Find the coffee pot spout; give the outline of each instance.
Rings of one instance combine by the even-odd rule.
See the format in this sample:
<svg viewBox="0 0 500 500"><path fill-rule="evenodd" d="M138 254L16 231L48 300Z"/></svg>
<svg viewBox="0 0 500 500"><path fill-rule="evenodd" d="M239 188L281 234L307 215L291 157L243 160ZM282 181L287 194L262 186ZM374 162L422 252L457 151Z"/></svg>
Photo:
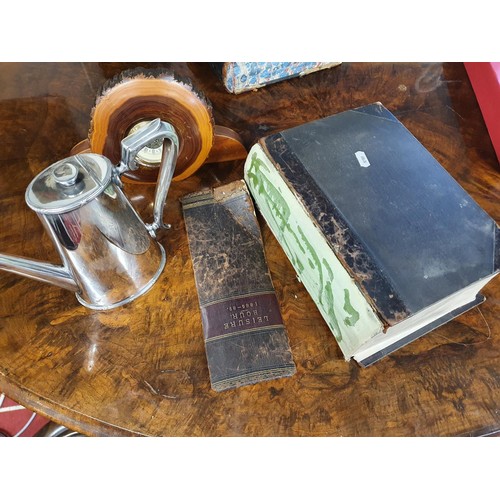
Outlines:
<svg viewBox="0 0 500 500"><path fill-rule="evenodd" d="M65 267L35 260L6 254L0 254L0 269L16 274L61 287L77 293L78 287L69 270Z"/></svg>
<svg viewBox="0 0 500 500"><path fill-rule="evenodd" d="M0 269L74 291L77 299L82 305L95 310L108 310L128 303L147 292L158 279L166 264L166 252L156 238L157 230L169 227L162 219L168 190L175 169L179 148L178 137L172 125L155 119L136 133L128 136L122 141L122 160L118 166L113 165L108 158L94 153L75 155L56 162L43 170L32 180L26 190L25 199L28 206L35 211L61 258L61 264L57 265L12 255L0 254ZM145 147L157 140L162 140L162 157L153 207L153 222L148 224L137 213L121 188L120 175L126 171L137 169L136 155Z"/></svg>

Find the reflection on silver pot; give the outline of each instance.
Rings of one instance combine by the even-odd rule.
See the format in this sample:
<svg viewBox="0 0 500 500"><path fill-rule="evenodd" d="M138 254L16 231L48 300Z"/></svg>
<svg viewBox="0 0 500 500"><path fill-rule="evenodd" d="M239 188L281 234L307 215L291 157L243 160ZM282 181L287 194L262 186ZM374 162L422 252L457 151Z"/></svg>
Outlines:
<svg viewBox="0 0 500 500"><path fill-rule="evenodd" d="M176 163L179 145L175 129L169 124L156 119L147 126L122 141L122 160L116 168L106 157L91 153L76 155L62 160L48 167L34 178L26 190L26 202L37 214L60 254L62 266L0 253L0 269L56 285L74 291L80 303L92 309L106 310L128 303L150 289L159 277L165 265L166 259L164 248L156 241L157 229L170 227L163 223L163 210ZM127 171L137 169L135 157L142 148L158 139L163 141L162 161L155 194L153 223L145 224L122 191L120 175Z"/></svg>

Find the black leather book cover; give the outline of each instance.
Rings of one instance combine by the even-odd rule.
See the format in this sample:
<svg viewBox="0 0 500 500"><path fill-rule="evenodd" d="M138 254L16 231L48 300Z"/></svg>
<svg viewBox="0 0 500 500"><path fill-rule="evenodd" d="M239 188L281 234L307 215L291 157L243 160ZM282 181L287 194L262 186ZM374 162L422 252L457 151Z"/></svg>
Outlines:
<svg viewBox="0 0 500 500"><path fill-rule="evenodd" d="M499 270L499 229L495 222L452 177L411 133L379 102L289 129L261 140L260 144L322 231L326 238L358 282L386 324L394 324L477 281Z"/></svg>

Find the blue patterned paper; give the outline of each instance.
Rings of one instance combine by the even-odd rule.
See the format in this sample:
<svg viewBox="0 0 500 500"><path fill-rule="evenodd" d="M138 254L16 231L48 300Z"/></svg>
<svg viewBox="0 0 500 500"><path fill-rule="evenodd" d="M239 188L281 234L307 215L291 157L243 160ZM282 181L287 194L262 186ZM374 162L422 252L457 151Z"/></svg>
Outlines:
<svg viewBox="0 0 500 500"><path fill-rule="evenodd" d="M227 89L233 93L237 93L261 87L265 85L293 77L302 75L337 65L340 63L322 62L232 62L225 64L226 69L224 83Z"/></svg>

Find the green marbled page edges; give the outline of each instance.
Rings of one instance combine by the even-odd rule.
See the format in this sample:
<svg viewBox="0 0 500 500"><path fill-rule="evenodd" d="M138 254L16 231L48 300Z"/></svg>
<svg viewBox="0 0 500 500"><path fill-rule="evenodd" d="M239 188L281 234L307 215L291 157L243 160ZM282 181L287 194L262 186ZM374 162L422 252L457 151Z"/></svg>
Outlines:
<svg viewBox="0 0 500 500"><path fill-rule="evenodd" d="M307 228L307 217L303 215L304 221L300 221L296 211L284 197L291 193L285 194L279 185L283 183L276 171L263 159L264 154L259 146L254 146L247 161L245 168L245 177L263 215L319 309L345 355L348 356L366 340L380 331L381 325L373 312L367 305L359 290L342 267L341 272L344 276L338 276L341 263L337 260L337 268L334 272L332 259L325 257L325 241L322 246L317 238L311 238L311 230ZM364 316L363 325L358 324ZM355 300L353 294L357 295Z"/></svg>

